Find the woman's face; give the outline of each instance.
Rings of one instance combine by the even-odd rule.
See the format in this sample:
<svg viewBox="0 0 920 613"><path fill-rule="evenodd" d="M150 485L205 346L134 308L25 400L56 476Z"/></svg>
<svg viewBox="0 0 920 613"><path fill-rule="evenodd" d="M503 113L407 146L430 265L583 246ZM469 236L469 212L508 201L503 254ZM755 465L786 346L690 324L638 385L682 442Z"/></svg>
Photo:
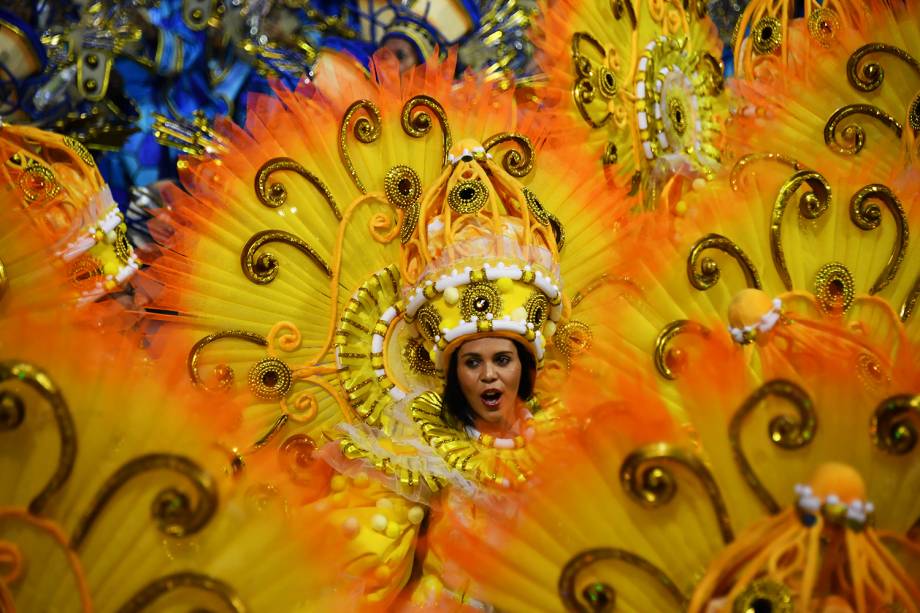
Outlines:
<svg viewBox="0 0 920 613"><path fill-rule="evenodd" d="M464 343L458 350L458 379L462 393L476 416L478 422L500 428L510 428L514 423L516 415L515 411L522 366L516 347L510 339L495 337L484 337Z"/></svg>

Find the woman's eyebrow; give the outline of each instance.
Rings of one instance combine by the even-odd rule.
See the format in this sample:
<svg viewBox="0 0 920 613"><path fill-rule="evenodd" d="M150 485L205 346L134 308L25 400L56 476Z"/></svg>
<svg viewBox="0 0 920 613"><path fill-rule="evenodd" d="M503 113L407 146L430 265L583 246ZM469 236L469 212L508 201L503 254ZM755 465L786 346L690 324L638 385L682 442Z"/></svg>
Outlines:
<svg viewBox="0 0 920 613"><path fill-rule="evenodd" d="M474 357L481 358L481 354L474 352L465 352L460 354L460 357L463 358L470 357Z"/></svg>

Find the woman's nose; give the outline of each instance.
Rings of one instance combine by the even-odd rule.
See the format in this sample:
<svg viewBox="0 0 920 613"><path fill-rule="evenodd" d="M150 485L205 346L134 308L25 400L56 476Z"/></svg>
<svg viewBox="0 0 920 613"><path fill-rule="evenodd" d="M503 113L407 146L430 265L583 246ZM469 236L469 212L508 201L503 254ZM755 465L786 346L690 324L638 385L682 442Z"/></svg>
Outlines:
<svg viewBox="0 0 920 613"><path fill-rule="evenodd" d="M490 363L486 363L484 367L482 377L481 377L483 381L493 381L496 377L494 366Z"/></svg>

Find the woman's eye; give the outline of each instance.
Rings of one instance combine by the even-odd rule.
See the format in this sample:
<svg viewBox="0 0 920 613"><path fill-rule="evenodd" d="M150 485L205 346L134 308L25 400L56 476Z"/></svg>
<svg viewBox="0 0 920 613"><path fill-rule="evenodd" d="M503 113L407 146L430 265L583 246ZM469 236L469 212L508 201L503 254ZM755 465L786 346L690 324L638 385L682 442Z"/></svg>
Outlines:
<svg viewBox="0 0 920 613"><path fill-rule="evenodd" d="M496 359L496 363L503 366L508 364L510 362L510 358L507 356L502 355L504 356L500 356Z"/></svg>
<svg viewBox="0 0 920 613"><path fill-rule="evenodd" d="M479 360L473 359L469 359L465 361L465 366L469 368L474 368L478 366L479 364Z"/></svg>

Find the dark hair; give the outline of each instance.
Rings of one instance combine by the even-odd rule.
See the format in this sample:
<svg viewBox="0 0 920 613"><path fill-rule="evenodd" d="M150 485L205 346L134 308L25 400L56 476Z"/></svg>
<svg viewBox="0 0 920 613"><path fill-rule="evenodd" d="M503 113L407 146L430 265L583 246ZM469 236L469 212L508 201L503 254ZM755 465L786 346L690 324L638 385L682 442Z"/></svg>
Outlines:
<svg viewBox="0 0 920 613"><path fill-rule="evenodd" d="M458 363L459 347L451 355L446 375L446 381L443 393L443 399L442 412L446 412L464 425L473 426L475 414L466 399L461 388L458 375ZM512 340L515 346L521 366L521 375L517 392L518 397L525 401L530 399L533 394L536 371L536 363L532 354L518 340Z"/></svg>

